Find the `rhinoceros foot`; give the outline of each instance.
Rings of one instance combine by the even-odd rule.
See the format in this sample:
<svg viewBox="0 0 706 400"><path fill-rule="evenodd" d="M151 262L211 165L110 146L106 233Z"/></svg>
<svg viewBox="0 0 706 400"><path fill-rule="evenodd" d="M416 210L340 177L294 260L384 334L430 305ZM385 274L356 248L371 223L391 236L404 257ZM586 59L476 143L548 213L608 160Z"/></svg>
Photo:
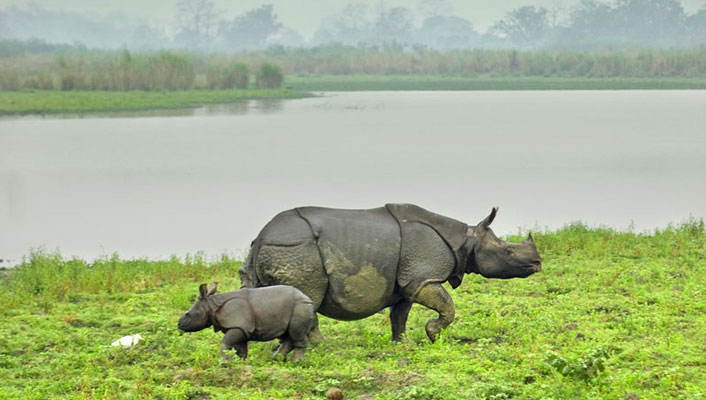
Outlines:
<svg viewBox="0 0 706 400"><path fill-rule="evenodd" d="M428 337L433 344L437 337L440 332L444 327L442 323L439 319L430 319L427 323L425 327L426 332Z"/></svg>

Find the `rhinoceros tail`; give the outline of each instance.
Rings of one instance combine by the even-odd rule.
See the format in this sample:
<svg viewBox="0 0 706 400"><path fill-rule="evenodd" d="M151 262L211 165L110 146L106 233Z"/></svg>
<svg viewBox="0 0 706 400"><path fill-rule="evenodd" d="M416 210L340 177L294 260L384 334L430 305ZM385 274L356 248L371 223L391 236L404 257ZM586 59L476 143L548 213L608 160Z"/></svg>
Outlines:
<svg viewBox="0 0 706 400"><path fill-rule="evenodd" d="M241 288L256 288L261 286L260 282L257 276L253 260L255 249L253 245L246 259L239 270L239 275L241 283Z"/></svg>

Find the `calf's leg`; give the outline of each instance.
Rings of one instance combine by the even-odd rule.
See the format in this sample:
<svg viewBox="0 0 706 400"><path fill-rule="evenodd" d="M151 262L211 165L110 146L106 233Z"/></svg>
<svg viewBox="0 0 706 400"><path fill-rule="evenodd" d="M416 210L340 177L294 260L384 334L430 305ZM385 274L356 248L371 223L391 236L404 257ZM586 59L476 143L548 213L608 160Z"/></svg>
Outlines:
<svg viewBox="0 0 706 400"><path fill-rule="evenodd" d="M318 320L314 312L312 304L303 302L301 303L297 303L294 307L287 332L294 348L294 355L291 360L293 362L298 362L304 354L308 344L308 337L313 327L317 325Z"/></svg>
<svg viewBox="0 0 706 400"><path fill-rule="evenodd" d="M315 313L314 316L314 324L313 328L309 331L308 338L309 342L317 343L321 342L325 339L324 338L319 329L318 324L318 317Z"/></svg>
<svg viewBox="0 0 706 400"><path fill-rule="evenodd" d="M220 347L222 357L229 362L233 358L224 351L235 349L237 354L241 359L245 359L247 356L247 337L241 329L237 328L233 328L228 330L225 334L224 338L222 339Z"/></svg>

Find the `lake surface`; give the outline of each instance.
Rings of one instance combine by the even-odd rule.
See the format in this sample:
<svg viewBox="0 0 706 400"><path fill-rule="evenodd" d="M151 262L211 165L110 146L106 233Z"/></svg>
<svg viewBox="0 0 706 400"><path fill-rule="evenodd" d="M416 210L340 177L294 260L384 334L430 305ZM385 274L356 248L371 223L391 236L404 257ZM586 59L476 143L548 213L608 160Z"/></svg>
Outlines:
<svg viewBox="0 0 706 400"><path fill-rule="evenodd" d="M73 117L29 117L0 119L0 257L6 265L18 262L33 248L59 249L63 255L93 258L118 252L123 257L165 257L203 251L211 257L226 252L241 256L262 227L279 211L303 205L355 208L377 207L389 202L410 202L474 225L487 215L493 205L501 208L493 225L497 234L516 233L518 228L553 229L575 220L622 229L649 230L689 218L706 216L706 91L476 91L472 92L374 92L326 93L322 97L283 101L251 102L186 111Z"/></svg>

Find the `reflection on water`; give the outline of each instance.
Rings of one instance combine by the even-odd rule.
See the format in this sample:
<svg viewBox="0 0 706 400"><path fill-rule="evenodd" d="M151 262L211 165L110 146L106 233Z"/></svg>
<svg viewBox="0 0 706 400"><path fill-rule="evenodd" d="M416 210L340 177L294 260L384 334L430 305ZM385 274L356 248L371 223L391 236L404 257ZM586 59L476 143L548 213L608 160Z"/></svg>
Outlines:
<svg viewBox="0 0 706 400"><path fill-rule="evenodd" d="M191 110L193 111L191 115L201 116L218 115L243 115L249 113L261 113L265 114L281 112L284 108L284 100L278 99L262 99L258 100L245 101L225 104L210 104Z"/></svg>
<svg viewBox="0 0 706 400"><path fill-rule="evenodd" d="M522 227L559 227L574 220L642 231L706 214L706 185L702 184L706 161L706 91L540 92L378 92L335 93L322 97L286 101L262 100L181 110L68 118L0 119L0 258L18 261L33 247L61 248L64 255L90 258L118 251L124 257L163 257L201 250L213 255L226 251L240 253L277 212L296 206L315 205L348 208L374 208L388 202L411 202L474 225L495 206L501 206L493 228L502 235Z"/></svg>
<svg viewBox="0 0 706 400"><path fill-rule="evenodd" d="M274 113L282 111L284 100L280 99L259 99L257 100L245 100L232 103L218 104L208 104L190 108L168 109L125 111L104 111L96 112L64 113L37 115L27 115L19 116L15 115L7 116L0 116L0 120L7 119L33 119L40 118L63 119L102 118L128 118L161 117L200 116L233 115L242 115L250 113Z"/></svg>

